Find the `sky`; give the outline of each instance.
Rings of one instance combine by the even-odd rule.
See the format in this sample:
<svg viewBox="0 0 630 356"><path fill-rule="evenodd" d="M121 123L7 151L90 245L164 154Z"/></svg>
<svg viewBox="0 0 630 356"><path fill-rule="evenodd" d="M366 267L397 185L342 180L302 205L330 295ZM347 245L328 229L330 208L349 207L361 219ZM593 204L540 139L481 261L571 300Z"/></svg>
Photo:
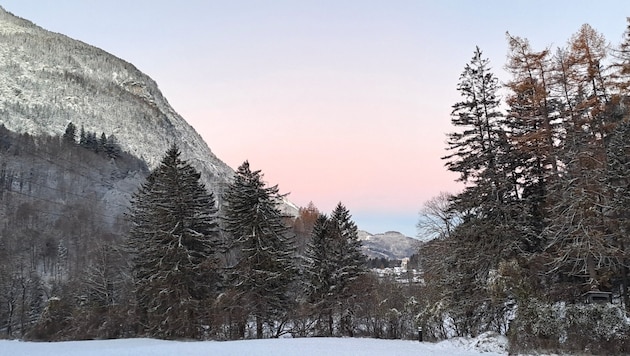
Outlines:
<svg viewBox="0 0 630 356"><path fill-rule="evenodd" d="M504 70L507 49L506 32L528 39L535 49L563 47L584 22L590 24L613 45L620 43L630 11L629 1L537 0L415 0L274 0L184 0L180 1L148 0L0 0L3 8L46 29L92 44L129 62L154 79L173 108L196 129L216 155L234 169L247 159L253 169L261 169L268 184L277 185L298 207L313 202L322 213L330 213L339 201L348 208L359 228L374 233L397 231L416 237L416 225L423 203L442 192L458 193L462 187L455 174L444 168L446 133L453 131L450 121L451 106L461 98L456 89L459 76L478 45L490 62L496 76L505 83L509 78Z"/></svg>

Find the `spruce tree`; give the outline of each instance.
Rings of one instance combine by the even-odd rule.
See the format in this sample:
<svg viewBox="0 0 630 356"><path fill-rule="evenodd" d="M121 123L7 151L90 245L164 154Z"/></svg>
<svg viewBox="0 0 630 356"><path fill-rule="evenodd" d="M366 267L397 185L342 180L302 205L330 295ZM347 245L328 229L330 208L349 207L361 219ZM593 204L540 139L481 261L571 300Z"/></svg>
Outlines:
<svg viewBox="0 0 630 356"><path fill-rule="evenodd" d="M237 262L231 267L233 287L246 314L254 318L256 323L256 338L263 338L263 325L273 327L275 322L286 314L290 306L288 290L295 277L294 256L294 239L288 232L288 228L283 222L283 216L279 208L284 196L280 194L277 186L266 186L261 170L251 171L249 164L246 160L238 169L232 182L227 188L224 199L224 229L230 238L230 246L238 252Z"/></svg>
<svg viewBox="0 0 630 356"><path fill-rule="evenodd" d="M200 180L200 174L189 164L180 158L180 151L173 145L167 152L160 165L153 171L133 198L129 217L132 224L129 240L133 258L133 269L136 286L137 307L142 327L148 336L168 338L201 338L204 326L209 325L207 306L216 291L218 280L217 266L218 226L216 219L217 209L213 194L208 192Z"/></svg>
<svg viewBox="0 0 630 356"><path fill-rule="evenodd" d="M305 272L307 284L306 288L308 299L312 306L316 318L327 326L326 334L330 336L334 335L334 325L336 319L340 332L349 336L353 336L353 325L352 318L358 295L360 277L367 272L367 260L361 249L361 243L358 237L358 232L349 212L343 204L339 203L329 218L324 215L320 215L315 224L312 239L306 250L306 256L307 266Z"/></svg>
<svg viewBox="0 0 630 356"><path fill-rule="evenodd" d="M338 265L336 272L334 276L335 284L334 290L337 295L337 306L339 307L341 314L340 326L341 332L349 336L353 336L354 331L352 318L355 312L354 307L356 305L358 286L356 283L362 275L366 273L366 258L361 249L361 243L358 237L358 232L356 224L352 221L351 216L348 210L342 203L338 203L331 215L331 220L333 224L333 228L337 235L336 237L338 241L336 250Z"/></svg>
<svg viewBox="0 0 630 356"><path fill-rule="evenodd" d="M452 123L458 130L448 134L448 156L444 157L448 169L461 175L459 180L467 184L464 190L452 198L452 207L461 217L461 222L450 234L449 240L439 244L456 246L456 249L447 249L443 255L426 256L425 265L433 266L434 271L449 274L437 277L444 280L449 279L449 283L441 285L441 299L435 301L434 305L448 306L459 334L478 333L476 328L489 323L494 323L504 317L500 304L493 304L488 289L478 287L488 282L492 272L497 269L501 261L509 260L521 251L525 242L521 221L525 214L520 196L522 192L520 172L522 157L515 148L504 124L505 120L500 108L498 80L490 70L488 59L483 58L481 50L477 47L472 59L464 68L457 88L463 100L453 105ZM441 264L442 260L456 261L448 266ZM481 319L475 320L470 315L479 315Z"/></svg>
<svg viewBox="0 0 630 356"><path fill-rule="evenodd" d="M76 144L76 127L71 121L67 126L63 135L63 141L70 144Z"/></svg>
<svg viewBox="0 0 630 356"><path fill-rule="evenodd" d="M334 282L333 278L336 268L336 261L333 247L335 239L333 233L332 225L328 217L321 213L314 224L311 240L306 249L305 254L306 267L304 273L306 300L309 303L312 314L317 321L320 329L318 333L332 336L334 332L334 318L335 304L333 290L332 286ZM326 331L322 325L326 325L327 329Z"/></svg>

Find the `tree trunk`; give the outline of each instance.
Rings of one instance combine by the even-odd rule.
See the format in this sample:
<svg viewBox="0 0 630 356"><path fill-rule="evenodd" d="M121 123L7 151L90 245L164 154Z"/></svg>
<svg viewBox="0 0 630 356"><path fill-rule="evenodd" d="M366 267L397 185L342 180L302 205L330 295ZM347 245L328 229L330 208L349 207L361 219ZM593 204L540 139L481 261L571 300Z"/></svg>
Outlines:
<svg viewBox="0 0 630 356"><path fill-rule="evenodd" d="M256 338L258 339L262 339L263 337L263 322L261 317L260 316L256 316Z"/></svg>
<svg viewBox="0 0 630 356"><path fill-rule="evenodd" d="M329 332L329 336L333 337L333 323L334 325L333 318L333 314L331 309L328 313L328 320Z"/></svg>
<svg viewBox="0 0 630 356"><path fill-rule="evenodd" d="M622 268L622 298L626 311L630 310L629 306L628 285L628 269L625 265Z"/></svg>

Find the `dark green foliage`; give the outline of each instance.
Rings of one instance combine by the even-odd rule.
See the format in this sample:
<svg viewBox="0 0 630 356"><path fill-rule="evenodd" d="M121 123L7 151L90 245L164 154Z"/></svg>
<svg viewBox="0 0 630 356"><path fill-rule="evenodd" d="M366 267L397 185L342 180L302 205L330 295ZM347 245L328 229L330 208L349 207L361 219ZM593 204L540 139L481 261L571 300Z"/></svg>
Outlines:
<svg viewBox="0 0 630 356"><path fill-rule="evenodd" d="M522 191L519 185L518 167L521 157L511 143L503 125L504 118L499 108L498 81L490 70L487 59L483 59L481 51L477 48L470 63L466 65L457 88L464 100L453 105L452 122L458 131L448 134L449 155L445 157L447 169L460 174L459 180L468 183L462 192L450 199L450 206L445 209L455 211L462 219L443 241L437 241L427 248L427 254L422 257L422 267L426 272L425 280L441 292L431 295L430 312L424 317L440 319L448 317L452 320L455 334L461 336L476 335L487 330L501 332L504 327L502 320L507 311L501 307L502 301L493 301L486 285L501 261L511 258L525 245L522 222L527 216L520 200ZM437 328L442 328L438 320Z"/></svg>
<svg viewBox="0 0 630 356"><path fill-rule="evenodd" d="M292 304L289 298L289 289L293 282L295 274L293 237L288 233L288 227L283 224L283 216L279 209L283 196L279 194L277 186L266 187L261 171L251 171L247 160L238 168L233 181L228 187L224 197L225 204L223 226L230 239L230 246L237 255L237 262L231 267L232 287L245 312L240 314L256 318L256 338L263 338L263 328L265 324L273 328L276 322L284 317Z"/></svg>
<svg viewBox="0 0 630 356"><path fill-rule="evenodd" d="M326 215L320 215L314 226L311 242L307 245L306 252L306 258L307 264L305 268L306 288L306 296L315 317L318 321L320 332L327 335L332 336L334 331L334 315L332 314L336 312L336 296L331 291L335 282L333 278L337 265L337 261L334 246L336 238L330 221ZM326 329L321 326L326 324Z"/></svg>
<svg viewBox="0 0 630 356"><path fill-rule="evenodd" d="M355 312L354 307L359 296L359 287L356 281L367 272L365 255L361 252L361 243L358 239L357 229L347 209L339 202L330 218L322 214L316 221L311 241L306 250L306 261L305 272L307 301L311 304L313 315L318 321L319 333L331 336L335 334L335 325L339 333L352 336L354 332L353 319Z"/></svg>
<svg viewBox="0 0 630 356"><path fill-rule="evenodd" d="M133 199L129 217L132 225L128 241L132 250L138 313L145 333L151 336L169 338L201 338L203 325L209 325L207 304L216 293L218 281L218 225L216 221L217 209L214 198L199 181L200 175L194 168L180 158L180 151L174 146L168 150L159 167L154 170Z"/></svg>

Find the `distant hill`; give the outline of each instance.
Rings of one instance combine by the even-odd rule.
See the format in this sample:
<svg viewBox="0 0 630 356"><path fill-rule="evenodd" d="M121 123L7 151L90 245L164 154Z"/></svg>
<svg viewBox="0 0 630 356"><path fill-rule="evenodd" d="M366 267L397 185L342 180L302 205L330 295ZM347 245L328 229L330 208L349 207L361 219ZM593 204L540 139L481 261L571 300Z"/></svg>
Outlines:
<svg viewBox="0 0 630 356"><path fill-rule="evenodd" d="M393 231L389 231L384 233L374 234L360 230L358 233L360 241L362 241L364 253L370 258L385 258L393 260L409 257L415 253L416 253L422 242L419 240L406 236L399 232Z"/></svg>

